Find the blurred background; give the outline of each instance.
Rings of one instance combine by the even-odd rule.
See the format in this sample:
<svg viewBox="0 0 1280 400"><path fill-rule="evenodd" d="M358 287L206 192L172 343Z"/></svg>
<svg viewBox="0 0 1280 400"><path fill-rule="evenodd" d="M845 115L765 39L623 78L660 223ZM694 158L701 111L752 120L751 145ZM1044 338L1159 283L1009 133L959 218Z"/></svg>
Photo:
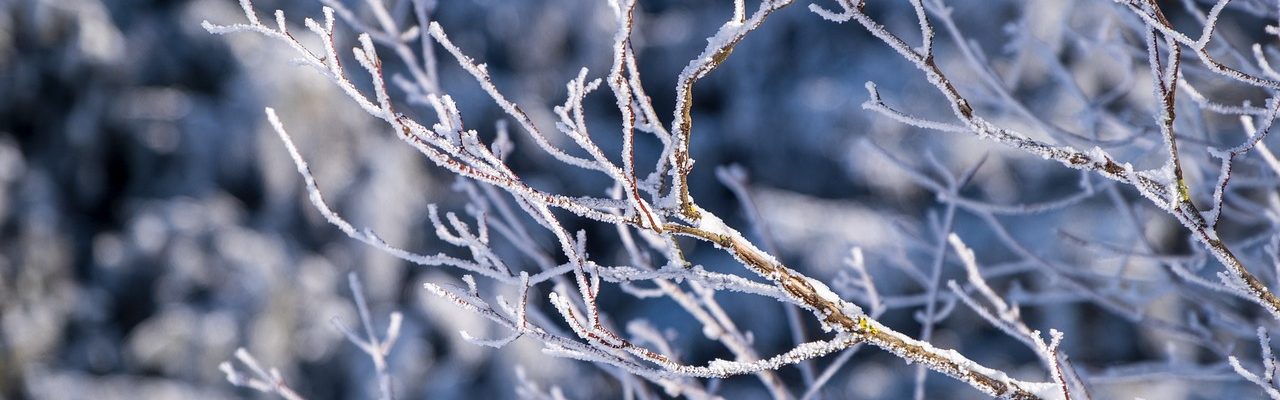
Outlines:
<svg viewBox="0 0 1280 400"><path fill-rule="evenodd" d="M461 210L453 177L399 141L316 72L293 65L288 47L255 34L209 35L199 22L240 23L245 18L233 0L0 0L0 398L75 399L242 398L262 395L230 386L216 367L241 346L280 371L298 392L311 399L376 397L372 363L328 323L335 316L353 327L357 320L345 276L353 270L362 278L379 328L398 309L407 319L390 362L401 398L507 398L557 387L571 398L612 398L622 393L617 381L593 365L544 356L538 343L523 339L497 351L462 341L458 330L493 338L507 333L423 290L422 282L459 282L458 271L409 265L349 239L314 212L282 144L264 121L263 107L276 107L333 207L357 225L370 226L389 242L426 254L443 250L426 216L427 204ZM1017 204L1062 199L1090 185L1100 194L1049 213L998 219L1039 258L1097 275L1072 275L1081 282L1100 284L1106 276L1168 279L1154 260L1108 254L1063 238L1063 232L1122 245L1142 238L1158 252L1190 253L1182 228L1147 204L1135 193L964 135L924 132L863 110L865 81L875 80L888 102L923 115L944 119L949 109L916 70L856 25L825 23L800 2L778 13L737 47L730 60L695 87L694 189L698 202L758 238L731 192L714 177L717 166L740 165L782 260L816 279L836 281L852 245L864 248L881 293L906 298L922 290L904 271L929 267L944 206L909 174L959 173L982 162L963 194L994 203ZM1106 43L1142 44L1127 28L1129 13L1106 1L971 1L948 1L967 38L984 47L1029 110L1072 129L1090 130L1089 112L1104 112L1133 126L1154 128L1144 53ZM1096 387L1095 397L1203 398L1255 394L1227 369L1193 369L1204 381L1184 384L1162 373L1116 373L1109 367L1222 364L1222 357L1059 290L1056 282L1019 264L1026 257L1007 247L982 218L959 212L953 228L976 250L980 262L1013 270L995 283L1002 292L1031 293L1024 315L1035 328L1065 331L1064 349L1087 373L1119 376ZM584 65L598 78L609 71L614 21L605 1L440 1L435 17L458 45L489 68L498 86L547 128L569 82ZM664 119L674 106L675 77L731 12L731 1L641 0L637 16L636 46L646 87ZM1021 378L1044 380L1033 354L961 306L934 334L934 342ZM876 349L856 354L824 391L828 398L908 398L916 369ZM680 345L687 360L701 362L726 355L668 300L639 300L614 289L601 306L618 321L646 318ZM726 293L720 299L765 355L783 351L792 343L777 302ZM564 193L600 195L601 179L557 164L519 136L513 167L540 187ZM491 135L502 111L446 55L440 64L443 88L457 101L469 126ZM588 119L598 142L612 155L619 147L614 101L605 90L588 98ZM1160 137L1150 131L1107 148L1141 167L1159 166ZM1175 322L1194 318L1183 298L1170 294L1135 303L1137 309ZM870 7L874 16L908 38L919 36L906 1ZM258 0L259 15L281 8L300 33L302 17L319 17L321 4L307 0ZM940 34L940 56L964 89L981 82ZM717 271L744 273L739 265L710 248L689 243L695 261ZM1082 102L1061 94L1054 65L1067 68L1088 100L1119 91L1109 103ZM768 395L752 376L718 383L727 398L760 398ZM1263 222L1227 216L1223 236L1243 241L1271 228ZM1266 22L1241 6L1228 12L1239 23L1222 29L1247 40ZM625 257L604 228L590 238L598 262L625 263ZM981 394L935 373L928 381L930 392L950 398L979 398ZM887 313L884 322L909 335L920 333L910 306ZM1019 128L1018 115L980 101L979 108ZM1248 260L1263 260L1262 239L1240 248ZM945 279L964 280L956 259L947 257ZM1217 89L1213 94L1261 99L1256 92ZM1179 23L1198 32L1187 14L1170 11ZM1205 187L1214 177L1192 174L1193 186ZM1218 134L1239 137L1240 128L1225 124ZM344 46L350 48L351 28L340 23ZM658 141L645 137L640 152L656 150ZM1246 338L1237 342L1254 358L1256 346ZM782 376L795 386L799 374L789 367ZM345 2L369 19L362 1Z"/></svg>

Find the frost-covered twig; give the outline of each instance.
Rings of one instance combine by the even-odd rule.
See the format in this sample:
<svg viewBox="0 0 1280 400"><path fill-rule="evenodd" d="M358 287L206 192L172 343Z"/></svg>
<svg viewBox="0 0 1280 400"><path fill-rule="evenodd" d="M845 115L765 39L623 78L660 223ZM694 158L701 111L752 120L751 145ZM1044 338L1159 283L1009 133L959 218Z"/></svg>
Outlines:
<svg viewBox="0 0 1280 400"><path fill-rule="evenodd" d="M1262 124L1255 129L1255 125L1249 117L1241 117L1248 136L1248 140L1230 149L1222 150L1210 148L1209 153L1214 157L1220 159L1219 177L1214 187L1212 205L1208 219L1209 228L1215 228L1222 214L1227 186L1231 178L1235 160L1261 144L1269 134L1273 124L1280 112L1280 100L1270 99L1266 108L1268 112L1262 116ZM1269 154L1269 150L1262 153ZM1261 149L1267 149L1264 145Z"/></svg>
<svg viewBox="0 0 1280 400"><path fill-rule="evenodd" d="M1263 374L1260 376L1246 369L1235 356L1229 357L1229 362L1234 371L1242 377L1261 388L1271 399L1280 399L1280 389L1276 386L1275 376L1277 364L1270 347L1270 338L1265 328L1259 327L1257 332L1259 344L1261 348L1263 367Z"/></svg>
<svg viewBox="0 0 1280 400"><path fill-rule="evenodd" d="M375 332L370 314L360 281L355 272L350 272L348 276L349 284L364 331L364 337L362 338L346 326L336 317L330 320L333 326L342 333L351 343L355 345L373 361L379 384L380 399L391 400L396 398L391 374L388 367L386 359L399 337L402 317L399 312L391 312L385 335L380 339Z"/></svg>
<svg viewBox="0 0 1280 400"><path fill-rule="evenodd" d="M1013 380L1003 373L979 365L952 350L940 350L928 343L910 338L865 316L860 307L842 300L820 282L803 276L784 266L743 238L739 232L715 222L694 227L671 224L667 230L710 241L731 252L738 260L756 273L773 281L804 304L806 309L820 317L825 329L855 334L858 338L907 360L924 364L930 369L960 380L992 396L1015 398L1041 398L1045 383L1035 383ZM705 220L710 214L702 213Z"/></svg>
<svg viewBox="0 0 1280 400"><path fill-rule="evenodd" d="M230 361L222 362L218 367L225 375L228 382L235 386L248 388L265 393L273 393L287 400L302 400L303 398L287 385L282 375L276 368L264 369L253 355L243 348L235 350L235 358L242 364L249 368L253 375L247 375L237 370Z"/></svg>
<svg viewBox="0 0 1280 400"><path fill-rule="evenodd" d="M676 105L671 128L672 135L675 140L674 151L664 152L663 157L670 157L672 186L669 196L675 199L662 202L666 204L676 202L683 217L693 220L699 220L699 211L690 197L688 182L688 175L692 170L694 160L690 153L692 129L693 85L726 60L732 52L734 47L745 38L747 34L758 28L772 13L790 4L794 0L763 0L758 10L745 20L741 20L741 15L736 16L723 24L717 32L707 39L707 45L701 53L689 62L677 78L676 97Z"/></svg>
<svg viewBox="0 0 1280 400"><path fill-rule="evenodd" d="M1088 398L1087 386L1078 376L1064 354L1058 348L1063 334L1055 329L1050 331L1051 340L1047 345L1038 330L1032 330L1023 322L1018 307L1010 305L988 285L978 268L975 255L956 234L951 234L948 238L948 242L959 256L966 270L969 282L982 297L995 308L994 314L971 297L954 281L949 281L948 286L963 302L993 325L1012 337L1028 345L1039 357L1052 378L1061 388L1061 393L1064 399L1070 399L1072 391L1078 391ZM1071 372L1070 379L1064 371Z"/></svg>

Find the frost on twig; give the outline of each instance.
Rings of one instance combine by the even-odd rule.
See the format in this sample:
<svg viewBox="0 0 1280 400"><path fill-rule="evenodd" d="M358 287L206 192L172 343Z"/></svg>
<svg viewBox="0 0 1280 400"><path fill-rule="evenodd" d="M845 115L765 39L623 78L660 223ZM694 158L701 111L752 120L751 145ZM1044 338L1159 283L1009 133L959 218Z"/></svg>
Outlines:
<svg viewBox="0 0 1280 400"><path fill-rule="evenodd" d="M1055 329L1050 331L1050 342L1046 344L1038 330L1032 330L1023 322L1019 308L1008 303L989 286L978 267L974 253L963 242L958 235L950 234L948 241L961 260L965 268L969 282L977 293L981 295L996 311L991 311L972 297L955 281L949 281L948 286L966 305L1004 333L1022 342L1031 348L1041 360L1053 381L1061 388L1061 396L1069 400L1073 391L1087 392L1085 385L1079 379L1067 358L1058 348L1063 334ZM1069 375L1063 371L1070 371Z"/></svg>
<svg viewBox="0 0 1280 400"><path fill-rule="evenodd" d="M253 355L243 348L238 348L235 353L235 357L240 363L249 368L251 375L243 373L235 368L231 361L222 362L219 366L219 370L223 372L228 382L235 386L248 388L265 393L273 393L287 400L302 400L303 398L287 385L282 375L276 368L264 369Z"/></svg>
<svg viewBox="0 0 1280 400"><path fill-rule="evenodd" d="M360 280L354 271L348 274L349 284L364 331L363 338L351 330L336 317L330 321L351 343L355 345L373 361L378 380L381 400L391 400L396 397L391 376L386 360L399 337L402 319L402 315L398 312L391 313L386 331L383 337L379 339L375 331Z"/></svg>
<svg viewBox="0 0 1280 400"><path fill-rule="evenodd" d="M386 359L399 337L402 315L396 311L391 314L385 334L380 339L374 331L372 321L361 284L356 274L352 272L347 276L364 332L364 338L347 328L336 316L330 321L336 329L344 335L348 341L355 345L373 361L377 377L379 390L381 400L395 400L392 378ZM234 354L236 360L249 369L250 375L238 370L231 361L220 363L219 368L232 385L248 388L265 393L272 393L288 400L300 400L304 398L287 385L281 373L276 368L264 369L256 358L246 350L240 347Z"/></svg>
<svg viewBox="0 0 1280 400"><path fill-rule="evenodd" d="M1263 390L1265 394L1272 399L1280 399L1280 387L1277 386L1275 379L1277 364L1276 360L1272 353L1271 347L1270 338L1266 329L1259 327L1257 333L1259 344L1261 348L1262 362L1263 363L1261 376L1246 369L1235 356L1229 357L1229 363L1236 373Z"/></svg>

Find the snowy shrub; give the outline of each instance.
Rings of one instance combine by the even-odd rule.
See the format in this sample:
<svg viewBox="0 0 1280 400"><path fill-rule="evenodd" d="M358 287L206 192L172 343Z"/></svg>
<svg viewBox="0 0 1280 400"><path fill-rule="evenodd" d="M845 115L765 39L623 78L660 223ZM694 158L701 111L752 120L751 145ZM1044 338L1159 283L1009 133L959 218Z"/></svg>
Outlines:
<svg viewBox="0 0 1280 400"><path fill-rule="evenodd" d="M1280 319L1280 300L1270 290L1280 284L1280 163L1268 148L1268 135L1280 109L1280 74L1268 62L1276 57L1276 6L1262 2L1164 4L1141 0L989 2L823 0L810 4L735 1L725 13L692 16L665 2L647 9L644 0L591 2L540 31L509 35L518 43L488 44L476 31L505 29L498 22L448 23L435 20L461 4L423 0L345 2L326 0L318 18L260 14L250 0L241 0L245 20L203 23L214 34L253 33L292 53L298 65L329 79L359 110L381 121L380 135L391 135L452 176L462 204L427 208L427 218L442 249L435 253L383 238L335 205L309 167L326 159L294 143L291 115L266 109L266 119L296 166L308 200L323 219L349 237L408 263L453 273L432 275L423 289L457 307L434 323L480 317L453 332L490 353L517 352L519 344L596 369L586 376L542 383L527 375L541 360L520 364L514 395L526 397L896 397L1105 398L1136 395L1161 398L1188 393L1280 398L1268 333ZM487 63L496 46L514 46L535 70L539 59L570 56L563 43L539 47L557 28L588 31L575 45L586 67L547 75L567 79L555 102L524 90L515 67L496 75ZM373 360L383 398L397 394L387 356L416 357L393 349L400 319L380 336L353 278L364 334L341 331ZM223 368L232 383L294 399L300 395L243 349ZM899 360L893 364L871 357L863 369L853 355L869 345ZM682 67L673 71L642 62L677 53ZM749 176L815 191L807 195L756 184ZM663 40L694 44L696 51L658 51ZM792 79L774 75L819 70L821 79ZM728 150L748 153L737 166ZM793 25L770 32L776 18ZM810 145L804 158L787 152Z"/></svg>

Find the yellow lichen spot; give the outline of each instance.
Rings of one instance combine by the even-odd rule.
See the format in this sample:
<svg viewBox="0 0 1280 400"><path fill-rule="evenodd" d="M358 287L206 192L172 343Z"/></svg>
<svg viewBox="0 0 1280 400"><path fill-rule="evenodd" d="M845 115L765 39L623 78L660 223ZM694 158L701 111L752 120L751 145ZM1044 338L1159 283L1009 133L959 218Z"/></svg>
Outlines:
<svg viewBox="0 0 1280 400"><path fill-rule="evenodd" d="M1190 199L1189 189L1184 179L1177 179L1177 186L1179 197L1179 202L1189 202L1191 198Z"/></svg>
<svg viewBox="0 0 1280 400"><path fill-rule="evenodd" d="M876 328L870 324L870 320L865 316L860 316L858 322L859 330L860 330L866 333L875 334L876 332Z"/></svg>

